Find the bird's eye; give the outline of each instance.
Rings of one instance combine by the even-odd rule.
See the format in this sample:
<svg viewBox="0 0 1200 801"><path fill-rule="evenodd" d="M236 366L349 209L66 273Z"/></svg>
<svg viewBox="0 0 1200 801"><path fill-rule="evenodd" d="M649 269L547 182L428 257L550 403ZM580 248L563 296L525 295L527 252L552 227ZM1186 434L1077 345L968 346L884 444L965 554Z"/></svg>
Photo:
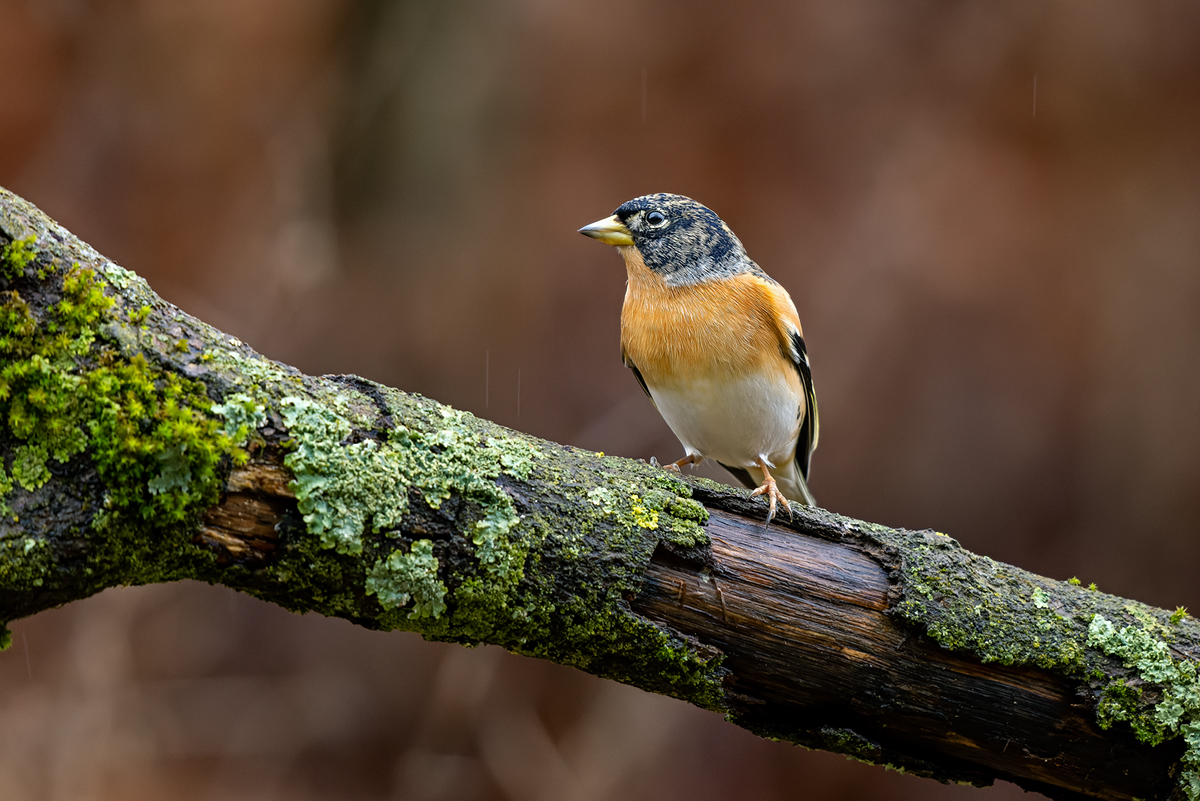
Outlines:
<svg viewBox="0 0 1200 801"><path fill-rule="evenodd" d="M646 223L652 227L659 227L666 223L666 217L660 211L651 211L646 216Z"/></svg>

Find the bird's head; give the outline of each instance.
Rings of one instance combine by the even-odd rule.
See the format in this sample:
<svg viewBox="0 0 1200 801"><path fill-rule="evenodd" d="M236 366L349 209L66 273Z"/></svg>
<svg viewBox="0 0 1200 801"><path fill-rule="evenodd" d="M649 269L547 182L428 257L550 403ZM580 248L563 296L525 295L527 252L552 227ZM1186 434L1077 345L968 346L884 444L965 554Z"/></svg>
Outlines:
<svg viewBox="0 0 1200 801"><path fill-rule="evenodd" d="M579 229L580 233L614 246L636 248L646 266L672 284L686 284L710 278L736 274L753 268L740 241L715 213L700 203L680 195L659 193L641 196L623 204L609 217Z"/></svg>

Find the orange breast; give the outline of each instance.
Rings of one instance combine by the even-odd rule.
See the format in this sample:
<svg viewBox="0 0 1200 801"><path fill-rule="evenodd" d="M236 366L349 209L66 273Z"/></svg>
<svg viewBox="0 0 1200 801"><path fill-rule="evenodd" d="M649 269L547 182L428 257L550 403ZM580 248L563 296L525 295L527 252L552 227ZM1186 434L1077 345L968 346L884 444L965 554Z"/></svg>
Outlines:
<svg viewBox="0 0 1200 801"><path fill-rule="evenodd" d="M623 352L651 386L674 386L692 381L743 376L770 368L773 361L785 360L789 334L782 329L785 320L800 328L794 307L783 289L750 273L683 286L671 286L645 266L635 247L620 247L629 276L622 314L621 327ZM789 373L795 372L793 365L786 364Z"/></svg>

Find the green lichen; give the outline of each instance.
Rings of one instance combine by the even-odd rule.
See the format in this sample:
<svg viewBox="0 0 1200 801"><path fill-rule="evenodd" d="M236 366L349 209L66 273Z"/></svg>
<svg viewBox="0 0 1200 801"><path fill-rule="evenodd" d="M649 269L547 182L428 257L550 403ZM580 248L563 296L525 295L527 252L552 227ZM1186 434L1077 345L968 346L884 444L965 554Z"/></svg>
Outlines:
<svg viewBox="0 0 1200 801"><path fill-rule="evenodd" d="M595 506L600 507L601 512L606 515L612 514L615 510L615 498L611 490L604 486L597 486L587 491L586 496L589 502Z"/></svg>
<svg viewBox="0 0 1200 801"><path fill-rule="evenodd" d="M695 644L632 613L627 599L637 593L655 547L663 540L687 546L708 541L702 527L708 513L680 480L649 469L635 478L622 460L622 470L600 471L590 453L580 458L579 473L560 472L570 458L560 453L553 468L542 469L542 450L529 438L513 435L462 412L390 391L390 403L405 407L403 413L386 409L409 423L389 428L384 439L373 427L379 395L366 413L355 412L355 401L286 396L280 405L292 452L284 459L295 475L293 486L315 556L331 566L353 553L367 568L354 579L352 569L335 568L381 609L369 612L381 627L415 629L428 638L470 643L485 641L684 698L710 708L724 708L719 655L699 653ZM582 511L573 503L519 513L505 482L532 482L538 498L548 492L590 500ZM452 522L452 529L433 537L418 535L434 520ZM437 514L452 497L455 503L444 517Z"/></svg>
<svg viewBox="0 0 1200 801"><path fill-rule="evenodd" d="M1097 711L1099 724L1106 729L1118 721L1128 722L1139 739L1153 746L1182 734L1188 748L1181 760L1183 768L1178 782L1191 801L1200 798L1200 683L1195 662L1173 658L1169 646L1150 627L1126 626L1119 628L1101 614L1093 616L1088 628L1087 644L1122 660L1126 668L1135 671L1140 681L1156 692L1150 693L1123 680L1112 681L1103 691Z"/></svg>
<svg viewBox="0 0 1200 801"><path fill-rule="evenodd" d="M923 532L907 533L902 562L906 592L894 611L910 621L924 627L928 634L949 650L969 650L985 662L1013 665L1031 664L1067 675L1077 675L1084 667L1085 646L1082 626L1055 607L1045 580L985 557L966 552L951 538ZM1018 598L1028 599L1023 604L1013 601Z"/></svg>
<svg viewBox="0 0 1200 801"><path fill-rule="evenodd" d="M295 476L292 488L298 498L298 505L310 532L319 538L323 547L336 549L339 553L358 554L362 549L362 533L369 519L374 531L398 527L407 505L405 476L393 450L383 448L374 439L342 446L353 430L349 421L321 405L303 398L290 397L282 400L283 419L293 438L294 450L284 460Z"/></svg>
<svg viewBox="0 0 1200 801"><path fill-rule="evenodd" d="M348 554L361 554L365 530L377 534L398 529L409 508L409 489L415 489L429 508L436 509L454 494L478 506L481 512L471 526L471 543L484 575L465 582L455 593L461 603L480 604L501 600L504 593L520 578L528 548L509 536L519 519L511 498L493 481L503 473L519 478L527 477L539 452L527 443L516 438L491 438L480 441L470 428L468 415L442 406L439 430L429 435L402 427L393 429L384 443L370 438L348 443L353 427L347 417L309 399L289 397L282 401L283 419L291 435L294 449L284 460L295 476L293 488L309 531L320 538L322 546ZM371 567L372 587L388 586L388 598L407 596L419 600L430 597L425 576L415 579L410 560L391 554L383 556ZM441 597L428 607L436 618L441 612Z"/></svg>
<svg viewBox="0 0 1200 801"><path fill-rule="evenodd" d="M224 434L233 442L244 446L253 431L267 424L266 406L245 393L232 393L225 398L223 404L214 404L211 408L211 412L225 419Z"/></svg>
<svg viewBox="0 0 1200 801"><path fill-rule="evenodd" d="M326 406L297 396L282 400L283 419L293 437L294 451L284 459L295 475L293 487L309 530L321 538L323 546L354 555L362 551L362 532L369 527L375 533L397 528L408 509L408 488L417 488L432 509L456 493L482 504L486 514L474 524L473 540L480 560L499 576L519 567L522 556L512 551L505 537L518 519L510 498L491 481L504 472L519 478L526 477L537 451L519 440L477 442L465 424L465 414L443 407L443 427L432 437L400 427L391 431L385 443L371 439L345 444L353 428L349 420Z"/></svg>
<svg viewBox="0 0 1200 801"><path fill-rule="evenodd" d="M702 526L708 521L708 511L702 504L688 497L681 497L676 488L667 489L650 487L638 482L617 483L611 486L603 485L591 488L585 493L588 500L604 518L615 521L624 521L635 527L656 532L666 541L685 547L709 544L708 536Z"/></svg>
<svg viewBox="0 0 1200 801"><path fill-rule="evenodd" d="M393 610L406 606L412 598L414 605L409 618L438 617L447 609L444 600L447 590L446 585L438 577L439 562L432 554L433 544L429 539L414 541L410 552L394 551L388 558L377 563L368 574L366 582L366 592L377 597L384 609Z"/></svg>
<svg viewBox="0 0 1200 801"><path fill-rule="evenodd" d="M103 268L104 275L108 283L120 291L128 290L132 286L139 283L144 284L143 280L134 273L111 262L107 262ZM150 311L148 306L144 306L143 320Z"/></svg>

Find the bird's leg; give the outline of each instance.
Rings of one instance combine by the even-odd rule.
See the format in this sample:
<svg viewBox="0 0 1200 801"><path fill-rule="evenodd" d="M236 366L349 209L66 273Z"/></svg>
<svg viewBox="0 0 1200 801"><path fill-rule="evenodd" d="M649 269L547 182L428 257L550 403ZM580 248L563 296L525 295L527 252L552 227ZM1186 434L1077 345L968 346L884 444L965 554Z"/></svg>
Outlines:
<svg viewBox="0 0 1200 801"><path fill-rule="evenodd" d="M768 526L776 513L777 502L781 502L789 514L789 519L793 518L789 501L778 489L775 479L771 476L765 459L759 458L756 462L757 466L762 470L765 478L764 483L749 494L752 498L761 495L766 495L769 501L769 512L766 520Z"/></svg>
<svg viewBox="0 0 1200 801"><path fill-rule="evenodd" d="M663 465L664 469L678 473L681 473L681 467L688 465L697 465L703 460L702 456L690 454L668 465Z"/></svg>

